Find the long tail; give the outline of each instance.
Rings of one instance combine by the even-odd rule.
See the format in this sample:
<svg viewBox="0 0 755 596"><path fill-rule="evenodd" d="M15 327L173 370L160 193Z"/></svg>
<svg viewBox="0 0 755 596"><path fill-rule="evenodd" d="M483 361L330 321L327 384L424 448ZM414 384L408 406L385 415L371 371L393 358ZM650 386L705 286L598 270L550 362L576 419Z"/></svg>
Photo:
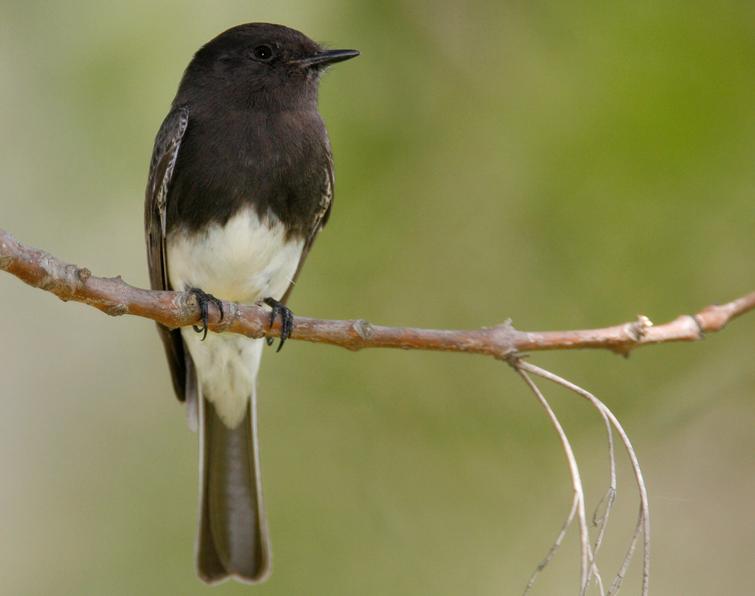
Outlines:
<svg viewBox="0 0 755 596"><path fill-rule="evenodd" d="M200 474L202 478L200 504L200 522L196 553L198 574L206 583L216 583L228 577L251 583L263 581L271 571L270 546L263 506L257 441L256 401L253 395L248 404L244 420L236 428L229 428L221 420L211 402L200 396Z"/></svg>

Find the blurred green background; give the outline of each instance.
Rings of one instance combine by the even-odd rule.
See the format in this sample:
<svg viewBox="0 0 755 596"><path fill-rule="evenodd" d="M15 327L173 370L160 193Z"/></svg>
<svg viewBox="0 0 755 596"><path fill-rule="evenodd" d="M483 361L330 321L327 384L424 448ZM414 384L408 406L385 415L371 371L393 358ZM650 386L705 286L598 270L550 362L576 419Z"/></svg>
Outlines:
<svg viewBox="0 0 755 596"><path fill-rule="evenodd" d="M611 325L643 313L658 321L754 290L755 7L752 2L619 1L615 2L392 1L246 2L0 2L0 224L25 242L104 274L147 285L142 224L142 196L153 139L192 52L217 33L238 23L261 20L285 23L335 47L359 47L362 58L334 68L322 82L321 105L335 151L338 184L334 215L311 255L291 304L298 314L439 327L478 327L510 318L523 330ZM559 528L571 502L567 471L556 437L531 394L505 365L481 357L384 351L359 352L291 342L281 354L266 353L260 385L263 469L274 550L274 575L258 589L225 583L214 594L304 595L495 595L519 593ZM196 442L173 395L161 347L151 322L133 318L112 319L82 305L66 304L0 274L3 321L0 345L0 594L205 594L192 569L196 510ZM645 348L625 360L609 353L541 354L532 359L597 392L624 422L644 464L653 506L653 593L704 595L744 593L753 585L755 318L752 314L702 343ZM601 421L585 404L561 391L548 389L580 456L592 508L606 485L605 445ZM617 567L635 518L636 498L624 463L618 505L602 561L606 577ZM576 594L579 560L573 533L535 593ZM634 563L625 593L638 593L639 564Z"/></svg>

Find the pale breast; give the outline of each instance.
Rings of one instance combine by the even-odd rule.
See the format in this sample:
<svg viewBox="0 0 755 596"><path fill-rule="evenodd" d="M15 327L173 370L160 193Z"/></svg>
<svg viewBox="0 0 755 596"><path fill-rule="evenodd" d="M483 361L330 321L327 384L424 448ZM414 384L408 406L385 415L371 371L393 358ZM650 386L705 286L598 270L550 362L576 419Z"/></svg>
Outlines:
<svg viewBox="0 0 755 596"><path fill-rule="evenodd" d="M296 271L304 244L303 240L287 239L283 224L273 215L261 219L252 207L242 209L224 225L212 224L200 232L189 232L183 229L172 231L167 237L167 256L169 280L174 289L182 290L188 287L196 287L225 300L249 303L268 297L280 299L288 288Z"/></svg>

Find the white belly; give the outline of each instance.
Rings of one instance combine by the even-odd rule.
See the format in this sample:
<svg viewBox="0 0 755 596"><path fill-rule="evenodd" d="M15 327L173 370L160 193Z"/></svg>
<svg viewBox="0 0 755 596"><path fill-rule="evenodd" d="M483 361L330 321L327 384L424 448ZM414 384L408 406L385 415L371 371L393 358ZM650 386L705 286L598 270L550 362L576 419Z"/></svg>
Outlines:
<svg viewBox="0 0 755 596"><path fill-rule="evenodd" d="M167 252L169 277L172 287L178 291L189 287L196 287L225 300L249 303L268 297L279 299L287 289L298 265L303 247L303 240L286 241L284 226L273 215L261 221L253 209L249 207L235 215L223 227L215 223L201 233L191 233L181 230L169 234L167 241Z"/></svg>
<svg viewBox="0 0 755 596"><path fill-rule="evenodd" d="M303 247L303 240L286 241L284 226L273 216L262 221L250 207L240 212L230 219L225 226L214 224L201 233L191 233L181 230L169 234L167 241L167 254L169 278L172 287L177 290L196 287L221 299L249 304L270 296L279 300L289 286L298 265ZM182 335L196 366L200 388L203 395L214 403L221 419L230 427L235 427L244 417L247 402L253 394L264 340L252 340L236 334L209 334L204 342L191 328L183 328Z"/></svg>

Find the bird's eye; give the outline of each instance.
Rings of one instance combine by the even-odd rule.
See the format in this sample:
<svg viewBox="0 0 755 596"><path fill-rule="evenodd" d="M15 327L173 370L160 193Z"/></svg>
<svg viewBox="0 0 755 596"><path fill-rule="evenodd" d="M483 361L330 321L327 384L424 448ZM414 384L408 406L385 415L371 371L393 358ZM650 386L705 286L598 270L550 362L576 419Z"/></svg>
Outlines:
<svg viewBox="0 0 755 596"><path fill-rule="evenodd" d="M251 54L254 59L263 62L268 62L273 58L274 54L272 47L268 45L260 45L253 48Z"/></svg>

